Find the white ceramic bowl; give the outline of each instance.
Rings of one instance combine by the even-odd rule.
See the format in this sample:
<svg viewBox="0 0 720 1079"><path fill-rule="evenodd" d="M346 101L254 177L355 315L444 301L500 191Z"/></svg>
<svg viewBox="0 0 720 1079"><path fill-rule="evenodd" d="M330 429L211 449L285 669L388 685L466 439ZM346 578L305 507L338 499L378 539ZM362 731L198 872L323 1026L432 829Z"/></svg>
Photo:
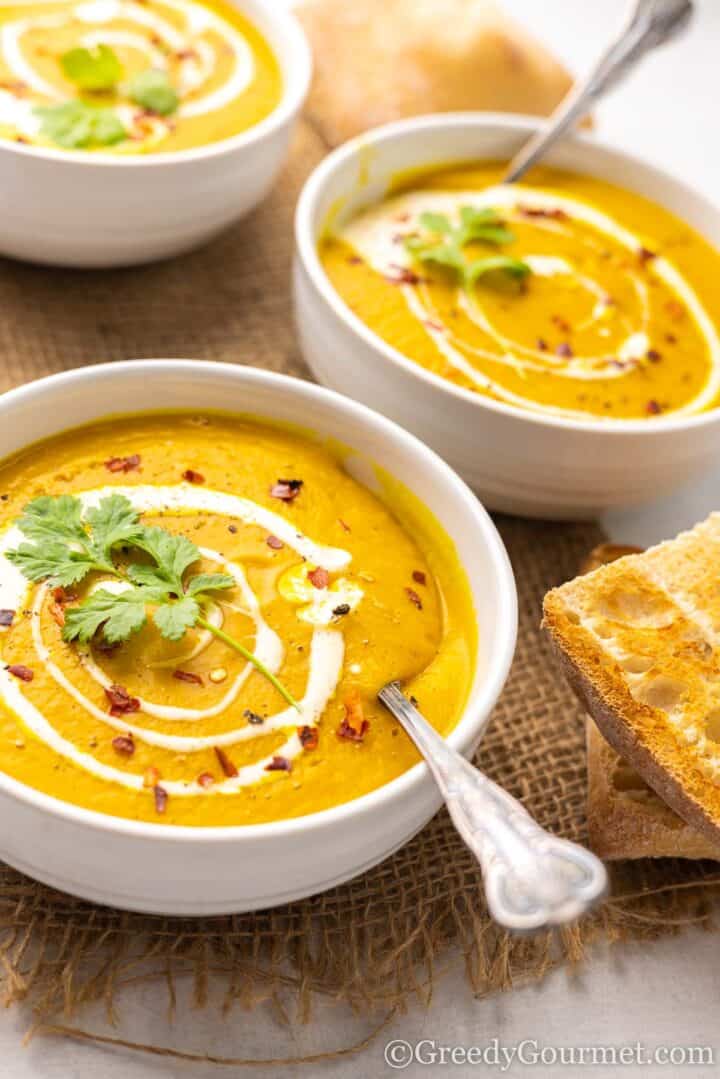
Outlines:
<svg viewBox="0 0 720 1079"><path fill-rule="evenodd" d="M382 860L419 830L439 807L440 800L426 767L420 764L384 787L344 805L290 821L248 826L196 828L132 822L72 806L36 791L0 773L0 858L26 873L70 893L128 909L184 915L235 912L270 906L329 888ZM0 457L63 429L111 414L136 411L139 400L148 407L237 410L273 420L298 422L321 437L336 438L353 450L347 466L358 476L371 477L376 462L421 497L452 538L472 588L480 645L476 672L466 709L447 741L467 754L477 743L506 678L513 655L516 630L516 597L514 580L504 547L489 517L461 480L432 452L394 424L349 400L304 382L250 368L182 360L148 360L90 367L40 380L0 396Z"/></svg>
<svg viewBox="0 0 720 1079"><path fill-rule="evenodd" d="M48 264L87 268L97 268L136 264L179 254L205 242L253 209L269 190L285 158L292 129L307 92L311 71L310 49L298 22L283 4L251 0L231 0L264 34L280 63L284 84L281 102L263 121L236 136L192 150L132 156L47 149L0 140L0 187L5 212L0 217L0 254Z"/></svg>
<svg viewBox="0 0 720 1079"><path fill-rule="evenodd" d="M508 159L536 128L538 120L501 115L464 113L424 117L379 128L337 149L315 170L302 192L296 215L295 304L297 322L304 356L319 381L383 412L423 439L457 469L491 509L532 516L560 518L587 518L607 509L639 504L663 496L716 461L720 450L720 409L687 418L660 417L651 421L587 421L550 417L509 406L456 386L422 368L385 343L349 310L333 289L317 256L317 242L331 212L344 216L383 197L392 178L404 170L482 159ZM720 210L680 180L623 151L586 137L568 138L548 154L548 163L597 176L643 194L672 210L720 247Z"/></svg>

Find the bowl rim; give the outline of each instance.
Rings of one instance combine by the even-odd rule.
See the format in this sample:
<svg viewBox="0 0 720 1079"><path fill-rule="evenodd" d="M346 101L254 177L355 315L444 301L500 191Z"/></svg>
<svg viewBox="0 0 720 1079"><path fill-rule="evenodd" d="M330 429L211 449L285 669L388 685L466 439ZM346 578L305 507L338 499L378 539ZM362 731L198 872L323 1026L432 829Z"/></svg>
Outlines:
<svg viewBox="0 0 720 1079"><path fill-rule="evenodd" d="M137 359L98 364L45 376L0 394L0 420L9 416L18 403L28 404L50 392L60 397L80 382L101 384L105 378L151 375L159 372L169 378L215 372L231 380L296 394L300 403L316 401L355 418L375 431L378 446L388 439L417 456L420 475L424 467L442 473L448 488L473 524L489 558L489 567L498 582L499 600L496 615L496 654L493 665L471 691L456 725L446 739L455 750L476 743L484 731L506 681L514 657L517 637L518 608L515 578L505 546L487 511L461 478L441 457L404 428L364 405L324 387L290 376L240 364L170 358L166 359ZM359 797L330 808L283 820L245 825L188 826L130 820L69 803L31 787L0 770L0 792L18 798L32 808L95 830L155 840L220 843L249 839L267 839L315 831L374 812L412 792L431 777L427 765L420 761L396 778ZM113 413L100 408L96 420ZM272 420L269 411L258 414ZM472 716L482 715L480 725Z"/></svg>
<svg viewBox="0 0 720 1079"><path fill-rule="evenodd" d="M279 3L264 4L259 0L228 0L255 25L256 15L288 38L288 60L283 61L274 45L270 46L283 75L283 91L279 102L262 120L237 134L197 147L174 151L122 156L105 151L70 150L19 143L9 139L0 138L0 151L16 152L25 156L68 166L80 164L97 168L150 169L212 159L250 148L275 134L281 128L291 122L302 106L308 94L312 73L312 55L309 42L299 21L290 6Z"/></svg>
<svg viewBox="0 0 720 1079"><path fill-rule="evenodd" d="M430 114L388 123L349 140L328 154L306 180L297 203L294 223L296 255L318 293L334 315L354 334L385 361L449 398L538 426L594 434L654 436L659 432L684 431L720 421L720 405L695 415L658 417L651 420L600 418L587 420L548 414L504 403L457 385L428 370L385 341L350 309L331 284L319 258L313 220L318 201L337 170L354 157L360 159L375 147L421 132L431 137L440 130L466 127L531 135L541 127L544 119L525 114L467 111ZM561 146L590 147L653 175L662 182L671 185L720 217L720 209L707 196L673 173L609 141L578 132L564 136Z"/></svg>

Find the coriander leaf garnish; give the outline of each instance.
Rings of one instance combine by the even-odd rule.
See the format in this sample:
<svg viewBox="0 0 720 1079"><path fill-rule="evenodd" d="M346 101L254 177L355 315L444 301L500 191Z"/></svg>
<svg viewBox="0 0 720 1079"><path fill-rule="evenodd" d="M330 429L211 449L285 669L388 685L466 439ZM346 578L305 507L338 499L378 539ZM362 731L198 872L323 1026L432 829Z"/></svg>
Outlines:
<svg viewBox="0 0 720 1079"><path fill-rule="evenodd" d="M153 615L154 620L163 637L172 640L177 640L181 639L186 630L196 625L200 617L200 607L197 601L191 597L186 596L175 602L166 602L158 606Z"/></svg>
<svg viewBox="0 0 720 1079"><path fill-rule="evenodd" d="M159 527L146 527L136 539L135 545L147 553L155 562L156 566L134 565L129 567L128 576L137 583L163 588L168 592L180 596L184 592L183 575L190 565L200 558L199 550L187 537L170 533Z"/></svg>
<svg viewBox="0 0 720 1079"><path fill-rule="evenodd" d="M67 494L55 497L41 496L33 500L25 506L22 514L17 523L18 528L30 539L49 540L67 539L74 542L84 543L89 539L82 523L82 510L80 500Z"/></svg>
<svg viewBox="0 0 720 1079"><path fill-rule="evenodd" d="M185 590L187 595L194 596L207 591L232 587L235 582L229 575L221 574L197 574L188 581Z"/></svg>
<svg viewBox="0 0 720 1079"><path fill-rule="evenodd" d="M93 48L78 47L66 51L59 59L65 77L71 81L82 90L91 91L99 91L110 90L119 82L123 75L123 68L114 49L100 42Z"/></svg>
<svg viewBox="0 0 720 1079"><path fill-rule="evenodd" d="M65 615L65 623L63 627L63 639L69 642L76 640L87 644L102 627L103 635L108 643L113 644L127 639L131 633L139 631L145 624L147 619L146 606L148 599L147 591L140 589L131 589L118 593L99 588L78 606L67 608Z"/></svg>
<svg viewBox="0 0 720 1079"><path fill-rule="evenodd" d="M139 515L127 498L121 495L111 495L102 499L97 506L87 510L85 517L92 530L93 548L102 552L107 562L111 562L111 553L114 546L138 537L143 526L139 526Z"/></svg>
<svg viewBox="0 0 720 1079"><path fill-rule="evenodd" d="M179 96L165 72L157 69L148 69L136 75L129 83L127 87L128 97L134 102L150 112L163 116L171 115L179 106Z"/></svg>
<svg viewBox="0 0 720 1079"><path fill-rule="evenodd" d="M517 280L524 278L531 272L529 265L521 259L499 255L472 259L464 249L470 244L482 243L494 246L511 243L516 238L495 209L462 206L459 213L459 224L453 224L447 215L433 212L422 213L419 217L419 223L424 231L422 235L410 235L405 240L405 249L418 261L439 266L457 273L466 289L472 288L482 276L488 275L488 283L492 282L493 275L506 275Z"/></svg>
<svg viewBox="0 0 720 1079"><path fill-rule="evenodd" d="M487 274L501 273L515 279L521 280L531 272L529 266L522 260L509 256L498 255L478 259L471 262L465 272L465 278L468 285L472 285L481 277Z"/></svg>
<svg viewBox="0 0 720 1079"><path fill-rule="evenodd" d="M202 558L199 549L187 537L144 525L127 497L118 494L107 496L84 513L79 498L69 495L39 497L26 506L16 525L31 542L4 553L30 581L65 586L77 584L94 571L124 582L119 591L98 587L77 605L66 607L62 634L64 641L88 644L99 631L109 644L119 643L143 628L150 617L164 639L179 641L187 630L199 625L245 658L275 687L284 699L299 711L299 705L272 672L242 644L205 618L206 607L211 601L209 593L232 588L236 583L232 575L217 573L186 574L190 567ZM148 556L153 563L130 561L125 569L113 561L114 549L122 544L124 552Z"/></svg>
<svg viewBox="0 0 720 1079"><path fill-rule="evenodd" d="M8 559L15 564L25 577L34 582L47 580L54 586L68 587L81 581L94 569L99 567L83 552L69 550L66 544L46 543L41 546L23 543L16 550L5 552Z"/></svg>
<svg viewBox="0 0 720 1079"><path fill-rule="evenodd" d="M55 497L41 496L28 503L17 523L19 530L34 543L22 543L17 549L7 551L6 556L32 581L48 580L53 586L67 586L77 584L93 571L117 574L111 556L113 546L127 541L140 531L138 515L126 498L116 495L103 498L96 507L87 512L87 523L93 530L88 531L82 517L82 508L79 499L68 494Z"/></svg>
<svg viewBox="0 0 720 1079"><path fill-rule="evenodd" d="M35 107L34 112L41 120L40 134L61 146L71 149L113 145L127 138L127 132L117 114L111 108L100 108L79 100L73 100L56 105Z"/></svg>

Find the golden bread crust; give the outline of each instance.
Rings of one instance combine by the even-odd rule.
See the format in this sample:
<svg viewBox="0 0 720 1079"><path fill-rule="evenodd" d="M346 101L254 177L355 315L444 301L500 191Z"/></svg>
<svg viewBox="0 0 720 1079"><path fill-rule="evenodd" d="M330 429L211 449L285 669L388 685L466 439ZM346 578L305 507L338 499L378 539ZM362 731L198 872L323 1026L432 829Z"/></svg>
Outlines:
<svg viewBox="0 0 720 1079"><path fill-rule="evenodd" d="M590 848L604 860L673 857L692 859L720 859L720 846L711 843L671 810L630 766L625 763L603 738L594 722L588 717L586 727L588 779L588 830Z"/></svg>
<svg viewBox="0 0 720 1079"><path fill-rule="evenodd" d="M548 115L571 88L572 80L565 68L540 44L504 14L493 0L367 0L362 4L331 0L307 0L296 10L313 48L314 77L307 107L308 116L330 145L336 145L377 125L415 115L457 110L489 110Z"/></svg>
<svg viewBox="0 0 720 1079"><path fill-rule="evenodd" d="M644 553L627 556L549 592L544 603L544 625L552 639L568 679L607 741L669 806L712 843L720 843L720 740L720 615L720 516L715 515L688 533Z"/></svg>

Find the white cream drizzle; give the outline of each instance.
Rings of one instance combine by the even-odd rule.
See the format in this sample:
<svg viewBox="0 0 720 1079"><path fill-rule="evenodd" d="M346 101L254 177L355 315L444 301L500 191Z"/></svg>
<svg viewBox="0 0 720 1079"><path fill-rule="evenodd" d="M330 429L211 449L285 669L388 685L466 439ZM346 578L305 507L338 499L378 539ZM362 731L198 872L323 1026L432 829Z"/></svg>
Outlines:
<svg viewBox="0 0 720 1079"><path fill-rule="evenodd" d="M39 123L33 111L38 104L51 104L66 100L70 96L61 86L50 83L37 72L23 48L23 37L35 28L59 29L74 21L94 28L78 35L76 44L89 47L102 43L140 52L152 67L165 71L168 66L167 55L152 39L157 38L173 53L187 53L180 64L177 90L182 101L174 118L196 117L225 107L244 92L254 77L255 63L251 46L241 33L214 12L188 0L162 0L162 5L182 15L186 26L181 30L155 12L132 0L85 0L77 5L63 0L46 0L66 10L56 14L32 15L6 22L0 28L0 52L12 79L24 84L43 100L31 102L7 89L0 90L0 122L28 137L37 135ZM137 125L140 118L146 124L141 108L120 104L115 109L137 144L143 138L155 141L169 130L168 121L155 117L149 134ZM213 76L217 63L217 48L206 36L210 32L218 35L224 47L232 51L233 65L228 77L215 89L202 95L202 86ZM133 23L138 31L104 26L116 20ZM0 13L4 6L30 5L34 0L0 0Z"/></svg>
<svg viewBox="0 0 720 1079"><path fill-rule="evenodd" d="M589 381L623 378L633 367L610 363L614 358L623 361L644 359L651 344L645 329L650 317L648 287L638 274L629 275L638 298L642 326L628 326L627 338L608 356L575 356L564 358L519 344L500 332L485 314L477 291L472 295L458 288L458 306L496 344L498 351L477 347L457 337L453 325L439 316L426 285L399 285L411 315L418 320L446 361L480 388L508 402L552 414L583 418L587 413L541 403L513 392L474 366L469 356L474 356L520 370L549 372L560 377ZM525 207L549 211L561 211L607 235L634 255L642 245L638 237L601 211L574 198L519 185L500 185L486 189L458 191L422 190L408 192L379 203L359 213L339 229L339 236L354 248L368 265L384 276L393 277L399 267L412 267L412 258L398 238L398 222L402 222L402 231L413 232L422 213L429 211L456 218L462 206L495 207L520 220ZM710 360L708 380L696 396L674 412L678 414L696 413L712 404L720 391L720 338L711 319L694 290L668 258L658 254L653 260L653 272L677 295L693 319L706 342ZM571 275L576 283L596 298L590 322L601 320L605 308L604 291L596 281L579 272L569 259L532 253L522 256L538 276ZM563 222L549 219L534 222L541 227L563 232ZM603 422L612 422L612 417L603 417Z"/></svg>
<svg viewBox="0 0 720 1079"><path fill-rule="evenodd" d="M42 635L41 613L48 596L48 585L40 585L36 590L30 615L33 642L38 659L56 683L89 715L149 745L184 753L237 744L282 729L316 725L339 682L344 656L344 642L341 630L334 628L332 610L317 599L305 692L298 711L291 706L265 719L262 725L246 725L208 736L175 735L149 729L134 720L143 713L166 721L193 723L219 715L234 703L253 668L248 662L219 701L205 709L194 709L158 704L139 697L140 711L129 716L114 717L90 700L55 663ZM203 487L185 484L174 486L109 486L77 494L85 511L110 494L125 494L138 512L175 515L197 511L215 513L266 529L307 560L332 572L348 565L352 557L346 550L317 544L278 514L244 498ZM141 789L143 778L102 763L61 735L26 696L22 684L3 668L0 672L0 697L37 737L58 753L99 778L111 780L131 789ZM255 628L254 654L275 674L280 669L284 656L284 645L265 620L242 567L212 549L203 547L199 552L234 577L242 605L237 608L253 620ZM164 788L172 795L233 792L266 776L266 766L276 754L292 760L303 748L295 732L269 756L240 769L238 776L224 779L206 790L193 781L161 781ZM3 554L24 540L17 526L11 526L0 537L0 607L23 609L29 586L21 573ZM81 666L102 689L113 683L88 649L77 650ZM209 617L216 625L222 617L223 600L218 599ZM95 586L121 591L125 584L111 579ZM200 639L192 650L169 662L174 665L198 653ZM343 602L344 595L335 594L332 605Z"/></svg>

